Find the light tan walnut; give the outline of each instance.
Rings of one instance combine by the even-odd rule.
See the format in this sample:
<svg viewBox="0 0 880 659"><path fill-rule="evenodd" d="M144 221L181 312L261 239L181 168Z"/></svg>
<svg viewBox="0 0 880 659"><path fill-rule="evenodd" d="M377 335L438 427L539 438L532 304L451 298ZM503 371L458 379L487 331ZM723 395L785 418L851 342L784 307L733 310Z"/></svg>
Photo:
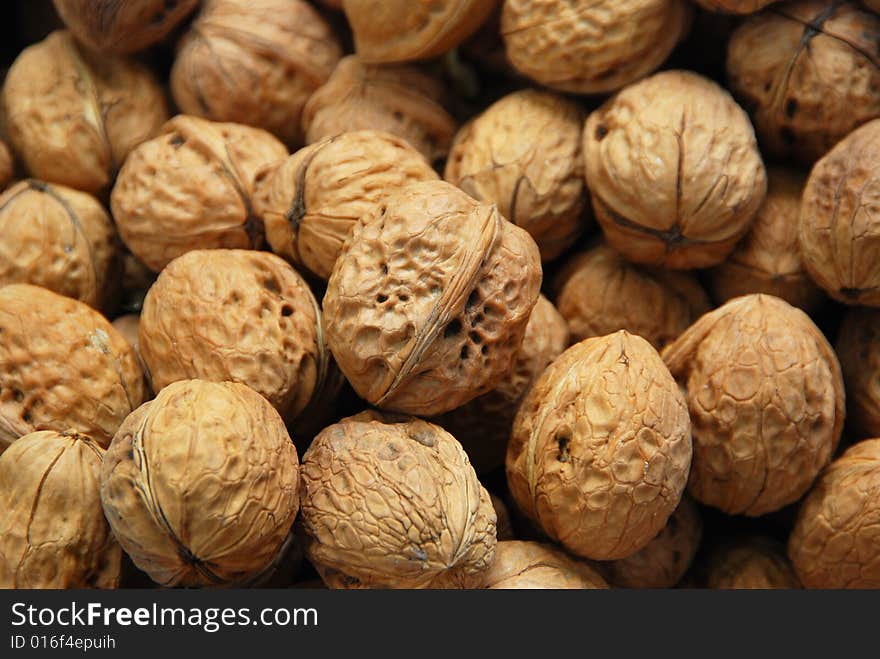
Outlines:
<svg viewBox="0 0 880 659"><path fill-rule="evenodd" d="M786 556L783 547L777 547L776 542L759 536L731 543L719 548L709 557L706 569L706 586L711 589L798 589L802 587L793 567Z"/></svg>
<svg viewBox="0 0 880 659"><path fill-rule="evenodd" d="M860 438L871 437L880 437L880 309L853 308L845 316L839 331L835 347L842 369L846 386L848 425Z"/></svg>
<svg viewBox="0 0 880 659"><path fill-rule="evenodd" d="M526 541L498 541L495 559L484 577L483 587L490 589L606 589L610 587L600 573L585 562L576 560L551 545Z"/></svg>

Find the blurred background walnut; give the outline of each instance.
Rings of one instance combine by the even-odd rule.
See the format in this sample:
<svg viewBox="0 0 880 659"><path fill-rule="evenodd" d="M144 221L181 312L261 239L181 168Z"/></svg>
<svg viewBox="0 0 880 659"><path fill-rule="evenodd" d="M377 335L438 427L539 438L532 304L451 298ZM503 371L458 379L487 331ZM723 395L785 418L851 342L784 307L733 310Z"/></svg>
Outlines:
<svg viewBox="0 0 880 659"><path fill-rule="evenodd" d="M551 545L526 541L500 541L497 546L495 559L484 577L483 588L494 589L607 589L608 585L600 573L584 561L575 560Z"/></svg>
<svg viewBox="0 0 880 659"><path fill-rule="evenodd" d="M756 12L780 0L695 0L696 4L708 10L733 13L738 14L748 14Z"/></svg>
<svg viewBox="0 0 880 659"><path fill-rule="evenodd" d="M855 433L857 439L869 437L880 437L880 309L853 308L848 311L842 322L835 347L841 366L846 386L847 420L848 427Z"/></svg>
<svg viewBox="0 0 880 659"><path fill-rule="evenodd" d="M13 155L8 145L5 140L0 139L0 190L4 190L12 180L15 173L15 163Z"/></svg>
<svg viewBox="0 0 880 659"><path fill-rule="evenodd" d="M784 549L768 538L757 536L729 542L715 549L709 557L706 567L706 586L711 589L798 589L803 587L786 555Z"/></svg>
<svg viewBox="0 0 880 659"><path fill-rule="evenodd" d="M501 498L491 493L490 494L490 499L494 510L496 514L496 535L498 541L513 540L515 536L513 529L512 522L509 510L507 506Z"/></svg>

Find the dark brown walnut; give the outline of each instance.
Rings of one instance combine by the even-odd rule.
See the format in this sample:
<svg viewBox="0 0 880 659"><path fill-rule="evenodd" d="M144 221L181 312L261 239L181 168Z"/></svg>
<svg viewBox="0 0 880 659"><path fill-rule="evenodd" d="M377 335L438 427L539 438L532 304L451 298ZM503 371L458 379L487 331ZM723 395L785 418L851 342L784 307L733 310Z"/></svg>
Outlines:
<svg viewBox="0 0 880 659"><path fill-rule="evenodd" d="M301 149L285 160L269 165L258 173L255 184L254 209L264 224L268 242L274 252L323 279L327 279L345 240L358 220L369 212L389 192L411 182L440 178L422 155L401 138L381 131L361 130L341 134L321 140Z"/></svg>
<svg viewBox="0 0 880 659"><path fill-rule="evenodd" d="M53 0L54 6L67 27L80 43L97 52L113 54L127 54L141 50L161 41L198 6L198 0L105 0Z"/></svg>
<svg viewBox="0 0 880 659"><path fill-rule="evenodd" d="M588 117L584 133L586 174L596 216L610 245L631 261L677 269L709 267L723 261L749 227L766 194L766 175L749 117L720 86L710 80L688 71L664 71L624 89Z"/></svg>
<svg viewBox="0 0 880 659"><path fill-rule="evenodd" d="M859 438L872 437L880 437L880 310L861 308L852 308L845 316L839 331L835 347L841 366L846 386L848 426Z"/></svg>
<svg viewBox="0 0 880 659"><path fill-rule="evenodd" d="M563 91L584 94L594 94L614 91L650 73L660 66L686 32L690 23L691 7L685 0L600 0L588 3L562 2L555 0L504 0L501 17L501 33L504 40L508 59L517 70L540 84Z"/></svg>
<svg viewBox="0 0 880 659"><path fill-rule="evenodd" d="M402 588L477 587L494 559L496 540L496 516L488 492L481 486L460 444L439 426L411 417L386 417L374 412L365 412L331 425L318 434L303 457L301 486L302 498L301 524L305 535L305 554L330 588Z"/></svg>
<svg viewBox="0 0 880 659"><path fill-rule="evenodd" d="M502 499L490 493L490 499L494 510L496 514L496 536L499 541L513 540L515 536L513 529L510 513L507 506Z"/></svg>
<svg viewBox="0 0 880 659"><path fill-rule="evenodd" d="M768 295L756 294L736 298L704 316L662 352L671 373L685 385L693 431L694 457L688 487L694 499L728 513L756 516L775 511L799 499L809 488L819 472L828 463L839 441L845 413L844 387L838 361L826 338L805 313L780 299Z"/></svg>
<svg viewBox="0 0 880 659"><path fill-rule="evenodd" d="M456 136L445 167L444 178L479 200L496 204L505 218L528 231L539 245L543 261L552 260L575 242L585 228L584 216L585 198L581 144L583 113L577 105L558 95L535 90L522 90L503 97L462 128Z"/></svg>
<svg viewBox="0 0 880 659"><path fill-rule="evenodd" d="M9 139L29 173L37 178L97 194L108 186L131 150L139 144L155 135L168 116L167 104L162 90L150 71L140 64L126 60L92 54L79 49L68 31L57 31L21 52L9 70L3 86L2 102Z"/></svg>
<svg viewBox="0 0 880 659"><path fill-rule="evenodd" d="M41 286L99 309L106 308L115 279L118 275L120 262L115 229L112 220L99 201L90 195L67 187L31 179L15 184L0 196L0 286L11 283L28 283Z"/></svg>
<svg viewBox="0 0 880 659"><path fill-rule="evenodd" d="M537 301L542 275L538 249L528 233L503 219L494 205L479 203L454 186L441 181L413 182L391 193L355 227L334 266L323 302L328 343L337 363L358 395L369 403L388 410L430 416L449 411L494 388L513 365L533 307Z"/></svg>
<svg viewBox="0 0 880 659"><path fill-rule="evenodd" d="M712 270L708 278L714 298L723 303L735 297L752 293L764 293L778 297L808 312L816 310L826 298L806 272L801 258L798 235L801 198L805 180L799 173L777 167L768 170L768 193L749 232L724 262Z"/></svg>
<svg viewBox="0 0 880 659"><path fill-rule="evenodd" d="M779 158L793 158L810 165L859 125L880 115L880 54L875 46L880 36L880 18L862 8L855 2L808 0L780 4L749 19L736 30L729 41L727 59L727 75L731 89L750 112L764 153Z"/></svg>
<svg viewBox="0 0 880 659"><path fill-rule="evenodd" d="M696 4L708 10L737 14L747 14L754 13L780 0L695 0Z"/></svg>
<svg viewBox="0 0 880 659"><path fill-rule="evenodd" d="M554 540L576 555L597 560L615 560L632 555L654 539L677 507L685 487L691 460L690 424L684 397L654 348L646 340L622 330L612 335L587 339L569 348L541 374L524 400L517 415L507 453L507 478L512 497L522 512Z"/></svg>
<svg viewBox="0 0 880 659"><path fill-rule="evenodd" d="M216 586L239 585L261 577L284 548L299 507L298 485L299 473L298 455L279 415L262 396L242 384L190 380L173 383L128 416L113 439L104 460L101 481L101 503L114 534L137 567L163 586Z"/></svg>
<svg viewBox="0 0 880 659"><path fill-rule="evenodd" d="M615 586L627 588L670 588L679 583L690 566L699 546L702 535L702 523L698 509L691 499L685 496L660 533L645 547L629 557L604 565L610 583Z"/></svg>
<svg viewBox="0 0 880 659"><path fill-rule="evenodd" d="M804 265L815 282L835 299L846 304L879 307L880 303L880 171L876 164L880 158L880 120L874 120L854 131L837 145L813 167L803 194L799 227L799 242Z"/></svg>
<svg viewBox="0 0 880 659"><path fill-rule="evenodd" d="M880 13L880 0L862 0L862 4L869 9L875 12Z"/></svg>
<svg viewBox="0 0 880 659"><path fill-rule="evenodd" d="M13 155L6 141L0 139L0 190L4 190L11 182L15 173L15 164Z"/></svg>
<svg viewBox="0 0 880 659"><path fill-rule="evenodd" d="M880 589L880 535L876 532L880 521L880 439L870 439L855 444L827 468L802 504L796 523L788 542L788 554L802 583L808 588Z"/></svg>
<svg viewBox="0 0 880 659"><path fill-rule="evenodd" d="M229 248L259 248L264 242L263 227L253 208L252 200L254 177L261 167L287 156L286 148L267 131L239 124L215 122L179 114L164 125L159 136L141 145L131 153L120 172L111 194L111 209L121 237L131 252L147 266L158 272L174 258L194 249Z"/></svg>
<svg viewBox="0 0 880 659"><path fill-rule="evenodd" d="M772 540L759 536L730 543L717 549L710 555L706 568L706 586L711 589L802 589L801 584L782 547Z"/></svg>
<svg viewBox="0 0 880 659"><path fill-rule="evenodd" d="M100 500L100 474L104 450L88 437L74 432L43 431L26 434L0 456L0 495L4 502L4 514L0 520L0 589L19 589L115 588L119 585L122 553L104 517Z"/></svg>
<svg viewBox="0 0 880 659"><path fill-rule="evenodd" d="M357 56L351 55L341 60L328 81L311 96L304 109L302 118L306 143L310 144L341 133L359 130L380 130L403 138L431 162L446 156L456 130L456 123L444 107L447 93L441 82L412 65L378 66L365 64Z"/></svg>
<svg viewBox="0 0 880 659"><path fill-rule="evenodd" d="M139 348L157 391L178 380L197 379L217 382L232 381L244 384L261 394L273 405L286 422L291 422L313 402L317 404L330 380L331 357L325 343L319 306L307 284L293 268L280 258L267 252L217 249L192 251L174 260L163 270L145 298L139 327Z"/></svg>
<svg viewBox="0 0 880 659"><path fill-rule="evenodd" d="M240 123L266 129L288 145L302 143L301 114L308 97L329 78L342 54L340 43L328 24L310 4L301 0L206 0L200 13L190 29L180 42L170 78L172 96L182 112L214 120Z"/></svg>
<svg viewBox="0 0 880 659"><path fill-rule="evenodd" d="M11 284L0 288L0 452L20 437L36 430L77 431L88 436L105 448L127 415L145 399L145 385L140 365L133 349L103 316L85 304L36 286L25 284Z"/></svg>
<svg viewBox="0 0 880 659"><path fill-rule="evenodd" d="M584 252L574 255L564 264L557 277L557 307L569 326L572 343L587 338L606 335L621 329L643 337L658 350L676 338L697 318L710 309L708 297L696 279L686 273L637 266L627 261L616 251L603 243Z"/></svg>
<svg viewBox="0 0 880 659"><path fill-rule="evenodd" d="M545 297L539 296L527 323L523 340L510 371L504 375L493 390L469 402L434 419L461 442L478 474L483 474L503 465L514 419L520 404L534 381L569 345L569 333L565 320Z"/></svg>
<svg viewBox="0 0 880 659"><path fill-rule="evenodd" d="M610 587L600 573L585 562L576 560L551 545L534 542L509 540L498 543L494 562L484 577L483 588L492 589L606 589Z"/></svg>
<svg viewBox="0 0 880 659"><path fill-rule="evenodd" d="M499 0L429 0L425 2L414 3L409 0L343 0L342 5L352 30L357 54L363 61L373 63L389 63L425 59L442 54L453 49L474 33L489 16Z"/></svg>

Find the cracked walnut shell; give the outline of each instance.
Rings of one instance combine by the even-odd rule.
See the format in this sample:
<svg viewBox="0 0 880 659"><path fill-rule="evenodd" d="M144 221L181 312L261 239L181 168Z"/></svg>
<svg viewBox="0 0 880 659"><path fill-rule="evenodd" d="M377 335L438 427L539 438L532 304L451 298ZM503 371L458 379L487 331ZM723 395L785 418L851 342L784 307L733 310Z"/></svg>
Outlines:
<svg viewBox="0 0 880 659"><path fill-rule="evenodd" d="M517 415L507 454L507 480L513 498L522 512L553 539L578 556L599 560L623 559L646 546L660 532L679 503L686 484L691 458L690 424L684 397L654 348L646 340L622 330L614 334L584 340L568 349L542 373L524 400Z"/></svg>
<svg viewBox="0 0 880 659"><path fill-rule="evenodd" d="M845 316L839 331L835 347L841 365L846 387L848 423L859 439L867 437L880 437L880 309L852 308Z"/></svg>
<svg viewBox="0 0 880 659"><path fill-rule="evenodd" d="M344 242L355 224L391 191L411 182L440 178L422 155L401 138L381 131L361 130L326 138L301 149L287 159L266 167L257 174L254 207L265 226L267 240L273 251L296 265L304 267L322 279L328 279Z"/></svg>
<svg viewBox="0 0 880 659"><path fill-rule="evenodd" d="M552 545L528 541L511 541L500 541L497 545L495 559L484 577L483 588L492 589L608 589L608 584L598 571L585 562L573 559Z"/></svg>
<svg viewBox="0 0 880 659"><path fill-rule="evenodd" d="M237 585L263 574L284 547L299 507L298 487L299 469L297 452L278 414L262 396L240 383L187 380L171 384L127 417L107 450L102 471L101 496L104 511L118 541L139 569L163 586L214 586Z"/></svg>
<svg viewBox="0 0 880 659"><path fill-rule="evenodd" d="M460 444L439 426L411 417L383 416L374 412L365 412L338 422L319 433L303 457L301 486L302 498L301 524L306 537L305 553L330 588L402 588L477 587L493 560L496 543L496 516L488 492L481 486Z"/></svg>
<svg viewBox="0 0 880 659"><path fill-rule="evenodd" d="M775 542L760 536L732 543L715 550L709 558L706 568L706 586L711 589L798 589L803 588L782 547L777 547Z"/></svg>
<svg viewBox="0 0 880 659"><path fill-rule="evenodd" d="M4 502L4 514L0 520L0 588L56 589L75 588L114 588L119 585L122 553L104 517L100 500L100 475L104 450L89 438L72 431L42 431L28 434L18 440L0 456L0 494Z"/></svg>
<svg viewBox="0 0 880 659"><path fill-rule="evenodd" d="M253 209L252 199L254 178L260 168L287 155L286 147L264 130L238 124L213 122L201 118L179 115L164 124L160 135L136 148L126 160L111 193L111 209L122 239L134 255L157 273L174 258L194 249L225 248L259 248L263 242L263 228Z"/></svg>
<svg viewBox="0 0 880 659"><path fill-rule="evenodd" d="M538 298L542 274L537 246L525 231L503 219L494 205L479 203L445 181L428 181L409 184L391 193L355 227L336 262L323 302L328 343L339 367L358 394L369 403L388 410L430 416L451 410L492 389L510 368L520 346L530 314Z"/></svg>
<svg viewBox="0 0 880 659"><path fill-rule="evenodd" d="M584 129L584 152L587 184L591 193L595 215L610 245L633 262L679 269L707 267L722 262L747 231L766 194L766 174L748 116L719 85L703 77L687 71L665 71L628 87L591 114Z"/></svg>
<svg viewBox="0 0 880 659"><path fill-rule="evenodd" d="M131 150L156 134L169 113L162 90L150 71L135 62L91 54L78 48L68 31L57 31L22 51L9 70L3 86L2 102L9 139L28 171L36 178L96 194L106 188Z"/></svg>
<svg viewBox="0 0 880 659"><path fill-rule="evenodd" d="M844 389L838 360L826 339L805 313L780 299L768 295L757 294L740 297L705 315L662 352L669 369L686 387L693 432L694 457L688 488L695 499L729 514L756 516L775 511L799 499L809 488L819 472L828 463L839 440L844 419Z"/></svg>

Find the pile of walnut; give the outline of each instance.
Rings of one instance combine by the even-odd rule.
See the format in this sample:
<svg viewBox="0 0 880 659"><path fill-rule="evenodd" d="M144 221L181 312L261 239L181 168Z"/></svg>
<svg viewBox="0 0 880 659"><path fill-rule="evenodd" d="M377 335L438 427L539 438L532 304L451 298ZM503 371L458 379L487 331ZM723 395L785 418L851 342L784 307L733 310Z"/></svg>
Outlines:
<svg viewBox="0 0 880 659"><path fill-rule="evenodd" d="M0 154L0 494L0 588L197 587L462 588L880 588L880 13L880 2L805 0L436 0L416 3L405 0L39 0L0 9L24 40L5 47Z"/></svg>

